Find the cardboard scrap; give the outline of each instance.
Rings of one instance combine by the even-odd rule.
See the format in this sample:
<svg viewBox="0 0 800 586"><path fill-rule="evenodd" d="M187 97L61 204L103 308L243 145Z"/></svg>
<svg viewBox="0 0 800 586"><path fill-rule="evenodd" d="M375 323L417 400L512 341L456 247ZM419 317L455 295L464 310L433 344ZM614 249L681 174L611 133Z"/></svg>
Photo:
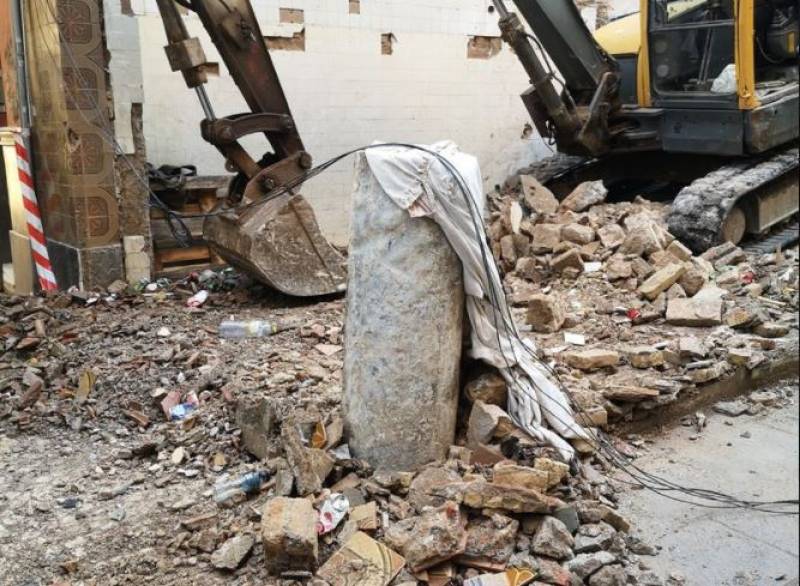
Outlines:
<svg viewBox="0 0 800 586"><path fill-rule="evenodd" d="M314 430L312 434L310 443L312 448L321 449L325 447L327 443L327 436L326 429L323 423L320 421L315 424Z"/></svg>
<svg viewBox="0 0 800 586"><path fill-rule="evenodd" d="M96 376L92 370L87 369L81 373L78 383L78 388L75 394L75 398L79 403L83 403L87 401L90 394L94 387L96 380Z"/></svg>
<svg viewBox="0 0 800 586"><path fill-rule="evenodd" d="M387 586L399 573L405 565L405 559L382 544L374 540L364 532L357 532L342 548L335 553L329 559L318 571L318 577L328 581L331 586Z"/></svg>

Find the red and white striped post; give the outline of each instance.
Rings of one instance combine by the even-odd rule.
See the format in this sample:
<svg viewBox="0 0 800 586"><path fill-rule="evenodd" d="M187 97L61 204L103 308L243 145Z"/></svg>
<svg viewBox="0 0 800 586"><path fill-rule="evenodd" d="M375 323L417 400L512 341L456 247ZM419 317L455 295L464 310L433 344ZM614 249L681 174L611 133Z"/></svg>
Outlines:
<svg viewBox="0 0 800 586"><path fill-rule="evenodd" d="M31 170L30 159L22 133L16 133L16 142L17 165L23 201L26 212L26 219L32 254L41 289L46 291L51 290L57 290L57 284L50 262L39 207L37 201Z"/></svg>

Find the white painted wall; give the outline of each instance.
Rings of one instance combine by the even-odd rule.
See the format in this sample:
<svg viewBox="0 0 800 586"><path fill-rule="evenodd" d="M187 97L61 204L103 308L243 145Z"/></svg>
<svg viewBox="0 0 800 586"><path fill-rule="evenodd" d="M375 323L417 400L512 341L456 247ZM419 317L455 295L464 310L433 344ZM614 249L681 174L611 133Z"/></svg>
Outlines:
<svg viewBox="0 0 800 586"><path fill-rule="evenodd" d="M610 0L609 4L611 11L610 9L611 17L625 15L639 11L640 4L640 0Z"/></svg>
<svg viewBox="0 0 800 586"><path fill-rule="evenodd" d="M471 35L499 36L496 14L489 13L490 0L361 0L361 14L349 14L348 0L251 0L265 35L290 35L300 27L279 23L279 7L304 9L306 52L275 51L271 53L307 149L318 163L353 148L378 140L428 143L448 138L479 158L488 188L502 181L515 170L550 152L538 138L521 138L529 118L518 96L529 85L520 64L506 45L497 56L487 60L467 59L467 42ZM196 164L201 175L225 172L219 153L200 138L198 126L203 114L192 92L185 87L181 74L170 72L163 50L166 39L154 0L131 0L139 31L144 93L144 126L149 160L156 164ZM305 185L303 192L314 206L325 234L334 242L346 243L349 227L349 199L352 186L352 161L347 160ZM206 85L218 116L246 111L245 105L223 65L219 76ZM190 33L201 38L209 61L221 61L195 15L186 18ZM394 54L381 55L381 33L395 34ZM266 145L255 139L244 143L260 155Z"/></svg>

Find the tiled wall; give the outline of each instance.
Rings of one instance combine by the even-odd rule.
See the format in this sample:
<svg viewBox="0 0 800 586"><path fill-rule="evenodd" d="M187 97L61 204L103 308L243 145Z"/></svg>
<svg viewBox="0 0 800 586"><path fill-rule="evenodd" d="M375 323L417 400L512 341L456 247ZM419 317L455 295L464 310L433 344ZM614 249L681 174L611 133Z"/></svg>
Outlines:
<svg viewBox="0 0 800 586"><path fill-rule="evenodd" d="M119 228L119 210L115 193L113 149L102 137L110 132L102 22L99 0L38 0L28 4L28 32L29 72L34 115L32 140L35 157L34 166L38 193L45 220L45 228L56 274L62 286L74 284L86 287L107 283L122 276L122 261Z"/></svg>

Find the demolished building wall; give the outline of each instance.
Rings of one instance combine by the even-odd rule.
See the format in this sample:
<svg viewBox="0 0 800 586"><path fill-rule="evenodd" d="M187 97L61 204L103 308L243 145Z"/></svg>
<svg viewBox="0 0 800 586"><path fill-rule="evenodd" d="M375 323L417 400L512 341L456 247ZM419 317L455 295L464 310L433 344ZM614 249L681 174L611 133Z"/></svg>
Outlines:
<svg viewBox="0 0 800 586"><path fill-rule="evenodd" d="M367 3L297 0L253 0L253 4L307 149L319 162L375 140L423 142L451 139L479 157L488 187L493 187L519 168L550 153L530 129L530 120L518 96L527 86L527 79L514 54L500 42L496 13L490 12L490 0L443 0L439 2L376 0ZM138 22L144 77L144 127L149 159L156 164L196 164L201 175L224 173L224 162L215 149L198 138L202 111L179 76L170 71L163 50L166 36L154 0L132 4L127 13ZM353 164L343 163L304 187L328 239L340 244L347 241ZM191 35L200 37L209 60L218 64L219 77L212 77L207 89L219 115L243 112L247 108L198 19L189 13L185 18ZM256 151L264 150L263 141L244 141ZM590 5L586 17L593 28L597 21Z"/></svg>
<svg viewBox="0 0 800 586"><path fill-rule="evenodd" d="M137 30L124 27L129 20L120 21L119 3L96 0L50 0L26 5L26 47L33 118L31 140L34 173L50 255L59 286L90 288L107 285L126 276L133 280L149 276L150 260L146 253L150 239L143 135L141 131L141 97L136 97L136 86L141 94L141 75L137 83L136 74L140 67L138 47L130 41L138 41ZM123 248L123 239L128 248L136 251L138 264L129 262ZM127 240L133 236L139 246L130 246ZM113 66L109 62L109 49L113 51Z"/></svg>
<svg viewBox="0 0 800 586"><path fill-rule="evenodd" d="M119 237L119 211L115 190L113 149L103 140L109 116L104 108L108 90L105 69L102 14L99 3L88 0L29 2L26 39L32 104L34 114L32 140L35 180L42 210L50 255L59 285L64 288L74 285L88 288L109 283L123 276L122 248Z"/></svg>

